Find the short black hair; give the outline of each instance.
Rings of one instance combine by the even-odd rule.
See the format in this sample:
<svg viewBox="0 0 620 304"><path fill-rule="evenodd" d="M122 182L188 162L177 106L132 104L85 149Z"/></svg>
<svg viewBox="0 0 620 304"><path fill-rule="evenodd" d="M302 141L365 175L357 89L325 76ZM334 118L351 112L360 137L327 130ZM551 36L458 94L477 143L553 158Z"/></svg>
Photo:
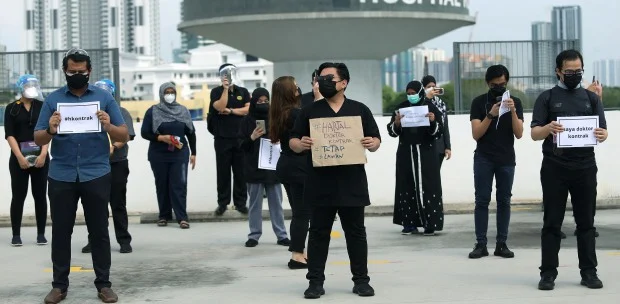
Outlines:
<svg viewBox="0 0 620 304"><path fill-rule="evenodd" d="M232 64L228 63L225 63L223 64L219 67L218 72L219 72L224 68L230 66L237 68L236 67L236 66Z"/></svg>
<svg viewBox="0 0 620 304"><path fill-rule="evenodd" d="M338 76L342 79L347 80L347 82L350 82L350 74L347 66L343 63L325 62L319 66L318 72L319 76L323 70L327 68L335 68L337 71Z"/></svg>
<svg viewBox="0 0 620 304"><path fill-rule="evenodd" d="M68 54L70 55L64 57L62 62L63 66L63 70L67 70L68 66L68 60L70 59L75 62L77 63L86 62L87 64L87 69L90 70L92 69L91 59L88 55L76 54Z"/></svg>
<svg viewBox="0 0 620 304"><path fill-rule="evenodd" d="M488 84L491 80L504 76L505 76L507 82L508 82L510 77L508 69L503 65L499 64L501 65L493 65L488 68L486 72L485 79Z"/></svg>
<svg viewBox="0 0 620 304"><path fill-rule="evenodd" d="M583 58L582 54L578 51L573 49L568 49L570 50L565 50L559 53L556 58L556 69L561 70L565 61L571 61L579 59L581 62L582 69L584 65Z"/></svg>

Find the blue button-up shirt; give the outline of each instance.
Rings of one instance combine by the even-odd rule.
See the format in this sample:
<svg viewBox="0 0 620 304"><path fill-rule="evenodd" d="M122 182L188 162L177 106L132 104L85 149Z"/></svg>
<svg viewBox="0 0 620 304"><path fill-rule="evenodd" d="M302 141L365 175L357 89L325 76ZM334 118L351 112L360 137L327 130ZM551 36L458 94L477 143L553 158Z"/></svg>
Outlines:
<svg viewBox="0 0 620 304"><path fill-rule="evenodd" d="M101 128L102 132L94 133L70 134L59 134L54 136L51 143L51 154L52 158L49 169L49 177L54 180L65 182L86 182L104 176L110 172L110 166L109 162L110 152L109 139L105 131ZM45 130L49 127L49 119L56 110L58 103L71 103L92 102L99 101L100 109L108 113L112 125L119 126L125 124L118 105L110 93L93 85L89 85L85 93L79 97L75 95L65 86L51 93L45 100L34 131Z"/></svg>

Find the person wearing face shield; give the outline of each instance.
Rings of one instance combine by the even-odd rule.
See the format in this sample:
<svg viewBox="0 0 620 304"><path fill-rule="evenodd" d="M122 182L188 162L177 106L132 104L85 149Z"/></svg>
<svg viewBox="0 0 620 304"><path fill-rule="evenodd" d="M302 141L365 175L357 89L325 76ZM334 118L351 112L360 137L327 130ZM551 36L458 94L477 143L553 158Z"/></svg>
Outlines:
<svg viewBox="0 0 620 304"><path fill-rule="evenodd" d="M187 189L188 159L192 170L196 167L196 135L192 119L188 109L184 106L177 102L177 90L171 83L165 83L160 86L160 103L149 108L145 113L141 129L141 135L144 139L149 140L148 158L154 175L159 209L159 218L157 225L161 227L167 226L168 222L172 220L172 213L174 210L175 218L181 229L189 229L190 225L186 209L187 199Z"/></svg>
<svg viewBox="0 0 620 304"><path fill-rule="evenodd" d="M241 122L248 113L250 104L250 95L247 89L239 86L234 83L236 79L236 66L226 63L219 68L222 85L211 90L210 97L210 104L207 119L208 130L214 137L214 144L216 159L218 206L215 211L216 216L222 216L231 202L231 168L233 181L232 194L232 200L237 211L243 214L248 214L248 209L246 205L247 197L247 187L244 176L244 154L239 146L237 137Z"/></svg>
<svg viewBox="0 0 620 304"><path fill-rule="evenodd" d="M304 185L304 203L313 207L309 232L308 249L308 272L306 277L310 283L304 294L304 298L315 299L325 294L323 286L325 279L324 273L329 249L330 235L336 214L338 215L345 234L354 285L352 292L360 296L374 296L375 292L369 283L367 260L368 251L366 231L364 224L365 209L370 203L366 173L364 164L320 167L314 167L310 157L308 157L308 170ZM347 98L344 93L350 81L349 71L345 63L322 63L318 70L318 80L320 93L324 98L302 108L295 122L289 144L291 150L298 154L307 151L313 152L313 140L310 136L310 119L332 117L357 116L361 118L363 137L359 143L370 152L376 152L381 144L381 134L371 111L365 104Z"/></svg>
<svg viewBox="0 0 620 304"><path fill-rule="evenodd" d="M112 212L113 221L116 239L120 246L120 253L132 253L131 241L132 239L128 229L128 219L126 205L126 199L127 185L129 170L127 155L128 155L128 144L124 142L110 142L110 158L111 174L112 178L110 194L110 208ZM120 110L128 129L129 141L132 141L135 137L132 118L129 112L124 108L120 106ZM96 86L105 90L115 97L116 86L110 79L103 79L95 83ZM85 247L82 248L82 253L90 253L92 249L89 242Z"/></svg>
<svg viewBox="0 0 620 304"><path fill-rule="evenodd" d="M542 147L543 159L540 172L540 177L543 194L544 215L541 236L541 247L542 259L540 269L541 279L537 288L544 290L554 290L559 264L558 256L562 237L561 228L565 213L568 195L570 193L574 219L577 225L576 237L581 279L581 285L594 289L602 288L603 284L597 275L596 230L594 223L597 194L597 166L593 147L561 148L557 146L557 136L566 130L557 121L557 117L576 116L598 116L599 127L593 130L592 134L600 144L608 138L604 107L601 101L602 89L590 91L581 86L584 65L582 54L575 50L564 50L556 58L556 74L559 81L555 87L542 93L535 102L532 116L531 131L532 140L543 141Z"/></svg>
<svg viewBox="0 0 620 304"><path fill-rule="evenodd" d="M256 247L262 234L262 213L263 191L266 192L269 206L270 218L273 230L277 238L277 244L284 246L290 245L285 225L282 204L282 188L274 170L263 169L259 168L259 159L262 146L270 143L266 136L270 121L269 116L270 103L269 98L269 92L264 88L257 88L253 91L249 110L249 114L243 118L238 132L240 146L244 153L245 161L244 176L247 183L249 198L249 224L250 232L245 247Z"/></svg>
<svg viewBox="0 0 620 304"><path fill-rule="evenodd" d="M21 93L20 99L7 105L5 110L4 122L5 138L9 144L11 151L9 162L9 169L11 180L12 197L10 211L12 230L11 246L23 246L20 234L24 203L27 196L29 180L31 181L31 190L34 201L37 226L37 244L46 245L45 231L47 216L47 198L46 194L47 184L47 177L49 165L48 145L38 146L34 141L34 128L43 105L39 81L34 75L23 75L18 79L16 86Z"/></svg>
<svg viewBox="0 0 620 304"><path fill-rule="evenodd" d="M403 225L402 235L418 233L417 227L424 227L424 236L433 236L435 232L443 230L443 215L442 192L439 162L436 153L436 140L441 137L443 130L442 113L433 102L436 92L432 90L426 91L420 81L412 81L406 86L407 100L398 105L398 109L407 108L414 106L424 106L428 108L428 118L431 125L422 127L403 127L401 123L402 116L398 110L393 114L387 129L390 136L399 138L399 143L396 155L396 182L394 206L393 224Z"/></svg>
<svg viewBox="0 0 620 304"><path fill-rule="evenodd" d="M69 276L71 268L71 240L78 202L82 204L92 250L93 267L96 276L95 283L99 298L106 303L114 303L118 301L118 297L111 288L110 276L111 258L108 224L109 217L108 208L111 179L109 157L109 141L126 142L128 138L128 131L117 102L109 93L93 85L89 85L89 79L92 70L91 59L86 51L81 49L72 49L65 53L62 63L67 85L54 91L46 98L35 128L34 138L37 145L41 146L53 142L51 149L52 158L50 164L48 183L48 193L52 218L52 248L53 276L52 289L45 298L45 303L51 304L58 303L66 298L69 285ZM67 117L59 111L58 103L70 103L78 106L88 102L99 103L99 110L95 114L101 125L101 132L59 134L59 127Z"/></svg>
<svg viewBox="0 0 620 304"><path fill-rule="evenodd" d="M475 209L474 214L476 242L474 249L469 254L469 258L478 259L489 255L487 248L487 235L489 215L488 205L490 204L494 177L496 182L497 220L497 230L495 256L506 258L514 258L514 253L507 247L508 231L510 221L512 188L514 179L516 160L514 145L515 139L520 139L523 134L523 109L521 101L513 96L509 96L506 100L502 101L507 88L510 75L508 69L502 65L493 65L487 69L485 79L490 91L477 97L472 101L470 113L472 136L477 143L474 158ZM508 111L500 116L500 108L503 102Z"/></svg>

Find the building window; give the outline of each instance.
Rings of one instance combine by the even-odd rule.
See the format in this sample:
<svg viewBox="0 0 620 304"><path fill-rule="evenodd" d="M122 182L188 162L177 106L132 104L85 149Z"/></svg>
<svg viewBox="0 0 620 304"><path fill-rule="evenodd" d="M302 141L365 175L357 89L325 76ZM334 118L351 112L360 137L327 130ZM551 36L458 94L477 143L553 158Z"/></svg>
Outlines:
<svg viewBox="0 0 620 304"><path fill-rule="evenodd" d="M255 56L250 55L246 54L246 61L249 62L257 62L258 60L259 59Z"/></svg>
<svg viewBox="0 0 620 304"><path fill-rule="evenodd" d="M261 82L257 82L255 83L256 87L256 88L260 88L261 86Z"/></svg>
<svg viewBox="0 0 620 304"><path fill-rule="evenodd" d="M194 78L194 74L192 73L190 73L189 76L190 79L193 79Z"/></svg>
<svg viewBox="0 0 620 304"><path fill-rule="evenodd" d="M144 25L143 12L143 6L137 6L136 8L135 6L136 18L136 25L138 26L142 26Z"/></svg>
<svg viewBox="0 0 620 304"><path fill-rule="evenodd" d="M260 73L260 71L258 70L256 70L254 71L255 75L259 75Z"/></svg>
<svg viewBox="0 0 620 304"><path fill-rule="evenodd" d="M111 7L110 9L111 27L116 27L116 22L117 24L116 17L116 12L117 8L115 7Z"/></svg>
<svg viewBox="0 0 620 304"><path fill-rule="evenodd" d="M139 87L140 92L143 92L144 91L144 87L142 86Z"/></svg>
<svg viewBox="0 0 620 304"><path fill-rule="evenodd" d="M222 55L222 59L223 63L228 63L228 58L225 54L223 57Z"/></svg>
<svg viewBox="0 0 620 304"><path fill-rule="evenodd" d="M125 84L125 80L124 77L121 81L122 84Z"/></svg>
<svg viewBox="0 0 620 304"><path fill-rule="evenodd" d="M52 12L52 28L54 29L58 29L58 11L57 9L53 9Z"/></svg>
<svg viewBox="0 0 620 304"><path fill-rule="evenodd" d="M33 22L31 12L32 14L32 10L27 10L26 13L26 29L28 30L32 30L33 28Z"/></svg>
<svg viewBox="0 0 620 304"><path fill-rule="evenodd" d="M211 78L211 76L212 78L211 73L207 73L207 78Z"/></svg>
<svg viewBox="0 0 620 304"><path fill-rule="evenodd" d="M142 75L140 74L138 74L138 79L142 80L140 79L142 79Z"/></svg>
<svg viewBox="0 0 620 304"><path fill-rule="evenodd" d="M263 70L263 75L266 75L266 70Z"/></svg>

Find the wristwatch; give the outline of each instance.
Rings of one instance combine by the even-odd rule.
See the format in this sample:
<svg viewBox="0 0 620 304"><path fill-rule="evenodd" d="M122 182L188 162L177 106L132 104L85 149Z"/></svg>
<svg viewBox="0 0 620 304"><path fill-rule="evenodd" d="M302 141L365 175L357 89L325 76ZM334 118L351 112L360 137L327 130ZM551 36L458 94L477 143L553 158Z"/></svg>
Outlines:
<svg viewBox="0 0 620 304"><path fill-rule="evenodd" d="M51 133L50 128L49 126L46 130L47 134L52 135L53 136L57 134L57 132L55 133Z"/></svg>
<svg viewBox="0 0 620 304"><path fill-rule="evenodd" d="M494 117L491 113L487 113L486 117L491 120L495 118Z"/></svg>

